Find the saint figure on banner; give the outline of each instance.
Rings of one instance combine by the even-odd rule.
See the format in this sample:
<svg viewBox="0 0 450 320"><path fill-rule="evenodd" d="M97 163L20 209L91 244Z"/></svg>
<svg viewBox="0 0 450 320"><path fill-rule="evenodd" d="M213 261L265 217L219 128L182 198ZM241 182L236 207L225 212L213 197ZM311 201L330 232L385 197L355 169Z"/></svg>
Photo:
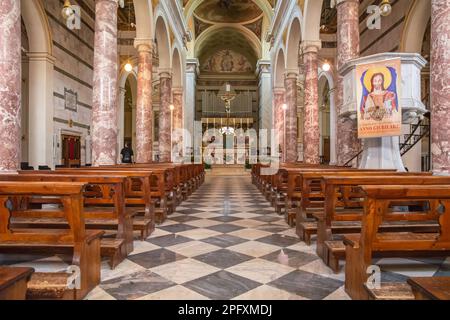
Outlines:
<svg viewBox="0 0 450 320"><path fill-rule="evenodd" d="M361 78L361 81L363 89L363 93L360 108L361 119L369 120L369 119L381 121L386 117L392 117L393 113L399 111L398 102L398 98L396 86L397 76L395 69L390 67L379 67L375 68L372 68L364 72Z"/></svg>

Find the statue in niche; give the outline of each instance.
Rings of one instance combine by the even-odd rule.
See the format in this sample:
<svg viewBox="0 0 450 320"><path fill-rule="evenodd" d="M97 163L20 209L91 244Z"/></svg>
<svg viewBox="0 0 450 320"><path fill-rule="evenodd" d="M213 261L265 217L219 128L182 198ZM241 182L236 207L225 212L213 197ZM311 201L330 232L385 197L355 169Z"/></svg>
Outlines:
<svg viewBox="0 0 450 320"><path fill-rule="evenodd" d="M231 52L227 50L222 58L221 67L223 72L232 72L234 67L233 56L229 53Z"/></svg>

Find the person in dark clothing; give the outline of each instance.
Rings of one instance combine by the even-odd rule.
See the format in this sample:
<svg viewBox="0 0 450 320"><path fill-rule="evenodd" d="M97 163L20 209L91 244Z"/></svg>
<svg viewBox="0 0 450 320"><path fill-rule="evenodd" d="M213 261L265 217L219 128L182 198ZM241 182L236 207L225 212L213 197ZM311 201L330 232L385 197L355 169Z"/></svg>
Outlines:
<svg viewBox="0 0 450 320"><path fill-rule="evenodd" d="M126 143L124 148L121 150L122 162L123 163L133 163L134 154L132 149L130 147L128 143Z"/></svg>

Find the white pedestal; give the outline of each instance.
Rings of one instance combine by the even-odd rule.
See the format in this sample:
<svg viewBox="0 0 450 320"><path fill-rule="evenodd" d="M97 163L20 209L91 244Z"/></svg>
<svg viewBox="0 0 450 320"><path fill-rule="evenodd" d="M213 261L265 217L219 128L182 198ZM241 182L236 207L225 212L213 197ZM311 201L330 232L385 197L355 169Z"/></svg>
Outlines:
<svg viewBox="0 0 450 320"><path fill-rule="evenodd" d="M388 137L364 139L364 150L362 156L362 160L360 165L360 169L395 169L400 172L404 172L406 171L404 167L400 153L399 138L398 136L394 137Z"/></svg>

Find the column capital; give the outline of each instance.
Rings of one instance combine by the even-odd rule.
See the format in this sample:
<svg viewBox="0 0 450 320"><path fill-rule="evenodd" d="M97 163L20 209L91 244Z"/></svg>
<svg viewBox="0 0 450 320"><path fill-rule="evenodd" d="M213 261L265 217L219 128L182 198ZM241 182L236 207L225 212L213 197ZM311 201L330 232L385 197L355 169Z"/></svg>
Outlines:
<svg viewBox="0 0 450 320"><path fill-rule="evenodd" d="M26 53L26 57L27 56L29 61L46 61L52 64L53 64L56 62L56 58L53 56L45 52L30 52Z"/></svg>
<svg viewBox="0 0 450 320"><path fill-rule="evenodd" d="M284 87L274 87L273 89L273 93L277 95L278 94L280 95L285 94L286 90Z"/></svg>
<svg viewBox="0 0 450 320"><path fill-rule="evenodd" d="M307 53L318 53L318 52L322 47L322 41L320 40L304 40L306 41L302 41L301 46L302 51L304 54Z"/></svg>
<svg viewBox="0 0 450 320"><path fill-rule="evenodd" d="M172 90L172 94L175 95L182 95L183 93L183 88L181 87L173 87Z"/></svg>
<svg viewBox="0 0 450 320"><path fill-rule="evenodd" d="M144 38L135 38L134 42L134 46L139 52L142 51L147 51L151 53L152 51L153 46L153 42L152 39Z"/></svg>
<svg viewBox="0 0 450 320"><path fill-rule="evenodd" d="M257 72L256 70L257 75L260 75L264 73L270 73L271 64L270 60L264 60L260 59L262 60L258 60L256 68Z"/></svg>
<svg viewBox="0 0 450 320"><path fill-rule="evenodd" d="M186 73L193 73L198 74L199 72L199 60L196 58L192 59L187 59L186 64Z"/></svg>
<svg viewBox="0 0 450 320"><path fill-rule="evenodd" d="M293 79L297 80L298 76L299 76L298 71L298 70L291 69L287 69L285 73L285 79Z"/></svg>
<svg viewBox="0 0 450 320"><path fill-rule="evenodd" d="M159 71L159 77L162 78L172 78L172 69L170 68L160 68Z"/></svg>

